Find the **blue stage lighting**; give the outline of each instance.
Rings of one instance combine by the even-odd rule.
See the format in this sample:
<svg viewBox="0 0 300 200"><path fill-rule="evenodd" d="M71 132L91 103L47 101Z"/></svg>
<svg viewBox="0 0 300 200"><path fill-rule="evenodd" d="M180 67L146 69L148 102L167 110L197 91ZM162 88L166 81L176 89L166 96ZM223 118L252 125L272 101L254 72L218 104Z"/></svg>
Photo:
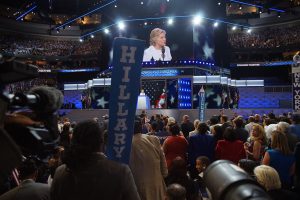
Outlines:
<svg viewBox="0 0 300 200"><path fill-rule="evenodd" d="M26 11L18 17L16 19L17 21L21 19L31 12L36 8L37 8L37 5L34 5L31 7Z"/></svg>

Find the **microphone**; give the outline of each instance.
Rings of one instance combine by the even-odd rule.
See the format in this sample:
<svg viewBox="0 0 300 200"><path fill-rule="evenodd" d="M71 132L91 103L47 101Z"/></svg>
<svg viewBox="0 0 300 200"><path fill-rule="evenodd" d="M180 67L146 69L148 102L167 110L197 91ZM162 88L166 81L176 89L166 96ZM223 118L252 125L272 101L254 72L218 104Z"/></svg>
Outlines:
<svg viewBox="0 0 300 200"><path fill-rule="evenodd" d="M165 56L165 47L163 46L161 50L162 52L162 58L164 62Z"/></svg>
<svg viewBox="0 0 300 200"><path fill-rule="evenodd" d="M52 113L56 111L62 107L63 101L64 98L62 92L55 88L51 87L43 86L38 86L40 87L35 87L30 90L29 93L31 95L35 96L37 101L30 105L30 107L35 111L41 113Z"/></svg>

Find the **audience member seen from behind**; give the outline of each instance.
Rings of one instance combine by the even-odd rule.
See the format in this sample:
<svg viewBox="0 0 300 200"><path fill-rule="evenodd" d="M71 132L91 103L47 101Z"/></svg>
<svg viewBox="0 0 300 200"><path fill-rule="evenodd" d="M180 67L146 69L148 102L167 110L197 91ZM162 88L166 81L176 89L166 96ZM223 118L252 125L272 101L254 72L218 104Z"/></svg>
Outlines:
<svg viewBox="0 0 300 200"><path fill-rule="evenodd" d="M262 186L264 187L264 188L272 199L273 200L281 200L285 199L292 200L299 200L299 196L295 193L292 192L288 190L282 189L281 184L281 182L278 174L276 170L273 168L269 166L263 165L259 165L261 166L257 166L254 170L254 174L258 183Z"/></svg>
<svg viewBox="0 0 300 200"><path fill-rule="evenodd" d="M168 186L165 200L186 200L186 189L182 186L179 184L173 183L175 184L172 184Z"/></svg>
<svg viewBox="0 0 300 200"><path fill-rule="evenodd" d="M249 135L248 131L244 128L243 127L244 121L243 123L243 118L241 117L236 117L233 121L233 123L236 134L237 139L243 142L243 143L246 142L249 136Z"/></svg>
<svg viewBox="0 0 300 200"><path fill-rule="evenodd" d="M162 147L165 154L166 159L167 163L168 169L170 169L171 163L174 159L178 156L185 160L186 162L188 144L187 140L182 136L180 136L180 130L178 125L176 124L172 124L174 125L170 125L168 129L171 136L168 136L166 140L164 142Z"/></svg>
<svg viewBox="0 0 300 200"><path fill-rule="evenodd" d="M266 151L266 152L262 161L262 164L271 166L272 167L278 172L282 185L282 187L286 189L290 189L292 185L292 178L295 172L295 160L294 156L290 150L289 149L287 141L285 134L279 131L274 131L272 135L271 143L271 147L272 149Z"/></svg>
<svg viewBox="0 0 300 200"><path fill-rule="evenodd" d="M181 131L182 131L185 138L187 138L188 137L190 132L194 130L194 126L192 122L190 122L190 119L188 115L184 115L182 119L181 127Z"/></svg>
<svg viewBox="0 0 300 200"><path fill-rule="evenodd" d="M227 127L223 135L224 136L224 140L219 140L216 146L215 153L215 158L220 160L220 159L232 161L233 163L238 164L238 161L246 157L245 151L243 146L243 142L239 140L237 140L235 130L231 127Z"/></svg>
<svg viewBox="0 0 300 200"><path fill-rule="evenodd" d="M159 139L155 136L145 134L141 134L142 129L142 125L140 119L136 117L134 125L134 135L133 135L131 152L129 165L131 169L139 194L142 200L161 200L165 198L166 190L164 179L168 173L165 157L160 144Z"/></svg>
<svg viewBox="0 0 300 200"><path fill-rule="evenodd" d="M260 165L259 163L249 159L241 159L240 161L239 159L238 166L246 172L251 176L254 177L254 168Z"/></svg>
<svg viewBox="0 0 300 200"><path fill-rule="evenodd" d="M294 152L295 147L298 141L297 136L289 132L289 130L290 124L286 122L280 121L277 125L277 130L285 134L285 135L287 139L288 145L291 152Z"/></svg>
<svg viewBox="0 0 300 200"><path fill-rule="evenodd" d="M197 120L194 120L194 130L188 133L190 134L187 136L191 137L190 136L198 134L198 132L197 128L199 124L201 121L199 119L195 119Z"/></svg>
<svg viewBox="0 0 300 200"><path fill-rule="evenodd" d="M265 132L262 126L258 124L253 124L250 138L250 142L248 142L244 143L244 146L248 159L252 159L252 160L260 162L264 154L265 148L267 145L267 140L265 134Z"/></svg>
<svg viewBox="0 0 300 200"><path fill-rule="evenodd" d="M198 129L199 133L196 135L190 137L188 141L189 146L188 147L188 162L191 168L190 170L192 178L193 177L194 177L196 173L195 164L196 158L200 156L204 156L208 157L210 161L214 160L215 148L215 140L213 136L209 134L208 133L209 127L205 124L207 123L201 123L198 125Z"/></svg>
<svg viewBox="0 0 300 200"><path fill-rule="evenodd" d="M165 180L167 186L168 186L174 183L177 183L185 187L186 191L186 199L189 200L197 200L198 194L198 192L195 184L193 180L191 180L189 176L187 174L187 166L185 160L180 157L176 157L172 162L170 168L169 173Z"/></svg>
<svg viewBox="0 0 300 200"><path fill-rule="evenodd" d="M78 124L74 129L73 135L69 149L66 149L62 159L64 164L57 168L51 187L51 200L93 200L98 199L113 200L140 200L132 174L128 166L123 164L108 160L104 154L100 152L101 147L103 144L103 137L101 129L98 123L93 120L89 120L78 123Z"/></svg>
<svg viewBox="0 0 300 200"><path fill-rule="evenodd" d="M38 174L38 169L34 160L32 159L26 159L21 165L18 170L19 170L19 178L21 181L20 185L9 191L0 196L0 200L49 200L50 198L50 188L47 184L37 183L35 182Z"/></svg>

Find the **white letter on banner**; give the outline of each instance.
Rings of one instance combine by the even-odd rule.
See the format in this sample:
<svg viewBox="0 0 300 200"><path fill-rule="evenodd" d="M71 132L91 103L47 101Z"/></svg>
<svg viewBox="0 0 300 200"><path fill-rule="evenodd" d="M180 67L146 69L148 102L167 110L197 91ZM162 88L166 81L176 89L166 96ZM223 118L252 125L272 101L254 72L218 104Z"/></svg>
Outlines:
<svg viewBox="0 0 300 200"><path fill-rule="evenodd" d="M122 133L123 134L115 134L115 139L114 144L119 145L125 144L125 142L126 134Z"/></svg>
<svg viewBox="0 0 300 200"><path fill-rule="evenodd" d="M131 68L130 66L124 66L123 68L124 72L124 76L122 80L122 82L129 82L130 80L128 74L129 76L129 70L130 72Z"/></svg>
<svg viewBox="0 0 300 200"><path fill-rule="evenodd" d="M116 131L121 131L122 128L122 131L126 131L127 129L126 122L126 118L122 119L117 118L119 119L117 119L117 124L115 128L113 129Z"/></svg>
<svg viewBox="0 0 300 200"><path fill-rule="evenodd" d="M125 97L125 93L124 95L125 91L125 90L127 86L125 85L121 85L119 86L120 90L120 93L118 99L122 100L126 100L130 98L130 93L127 93Z"/></svg>
<svg viewBox="0 0 300 200"><path fill-rule="evenodd" d="M121 155L125 148L125 146L120 146L122 147L113 147L114 151L115 151L116 155L117 158L121 158L123 156Z"/></svg>
<svg viewBox="0 0 300 200"><path fill-rule="evenodd" d="M128 51L128 46L121 46L122 50L122 56L120 62L125 63L135 63L135 53L137 49L136 47L130 47L130 52L126 52ZM127 62L127 59L125 58L129 57L129 62Z"/></svg>
<svg viewBox="0 0 300 200"><path fill-rule="evenodd" d="M123 108L125 104L126 103L120 103L119 101L118 106L118 111L117 116L127 116L128 114L128 110L124 110L123 112Z"/></svg>

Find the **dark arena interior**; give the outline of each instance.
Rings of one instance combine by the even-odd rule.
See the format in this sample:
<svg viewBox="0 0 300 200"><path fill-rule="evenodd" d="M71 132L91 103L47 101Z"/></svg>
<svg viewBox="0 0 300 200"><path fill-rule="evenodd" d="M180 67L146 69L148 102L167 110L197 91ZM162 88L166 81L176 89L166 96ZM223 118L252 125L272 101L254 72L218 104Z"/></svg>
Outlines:
<svg viewBox="0 0 300 200"><path fill-rule="evenodd" d="M28 199L75 200L79 199L92 200L227 200L300 199L300 10L300 0L85 0L1 0L0 7L0 200Z"/></svg>

